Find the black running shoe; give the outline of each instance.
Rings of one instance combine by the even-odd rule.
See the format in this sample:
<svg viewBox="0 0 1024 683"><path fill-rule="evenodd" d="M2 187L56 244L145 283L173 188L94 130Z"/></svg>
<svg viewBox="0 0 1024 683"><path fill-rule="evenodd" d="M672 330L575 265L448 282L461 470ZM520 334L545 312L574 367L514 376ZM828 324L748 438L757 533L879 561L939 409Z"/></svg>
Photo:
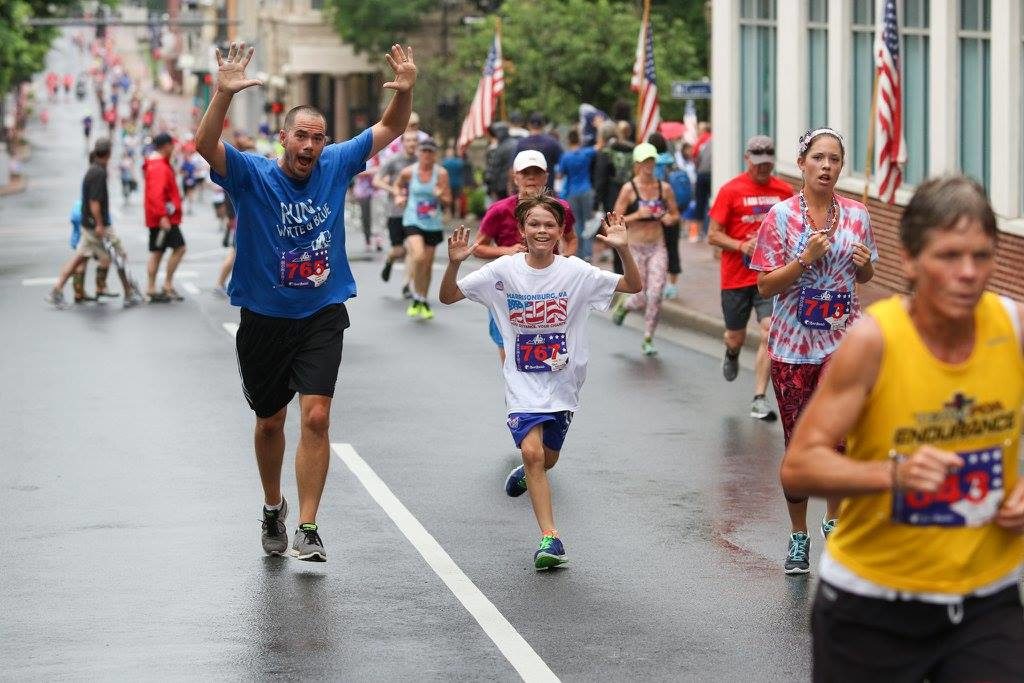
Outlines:
<svg viewBox="0 0 1024 683"><path fill-rule="evenodd" d="M390 278L392 270L393 265L392 261L390 259L386 260L383 268L381 272L381 277L384 282L388 282Z"/></svg>

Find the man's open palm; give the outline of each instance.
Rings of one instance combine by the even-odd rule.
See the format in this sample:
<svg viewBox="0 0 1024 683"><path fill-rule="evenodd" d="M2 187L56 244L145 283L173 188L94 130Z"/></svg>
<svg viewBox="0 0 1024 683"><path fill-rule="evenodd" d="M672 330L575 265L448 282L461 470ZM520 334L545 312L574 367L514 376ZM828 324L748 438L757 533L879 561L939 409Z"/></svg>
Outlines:
<svg viewBox="0 0 1024 683"><path fill-rule="evenodd" d="M233 94L252 86L263 86L262 80L254 79L247 79L245 70L252 58L255 49L250 46L247 50L245 43L238 44L231 42L226 58L222 56L219 49L215 52L218 64L218 74L217 89L222 92Z"/></svg>
<svg viewBox="0 0 1024 683"><path fill-rule="evenodd" d="M413 59L413 51L411 45L404 49L398 44L392 46L390 53L385 55L386 61L395 73L394 79L383 84L384 88L395 90L400 93L410 91L414 85L417 77L417 68Z"/></svg>

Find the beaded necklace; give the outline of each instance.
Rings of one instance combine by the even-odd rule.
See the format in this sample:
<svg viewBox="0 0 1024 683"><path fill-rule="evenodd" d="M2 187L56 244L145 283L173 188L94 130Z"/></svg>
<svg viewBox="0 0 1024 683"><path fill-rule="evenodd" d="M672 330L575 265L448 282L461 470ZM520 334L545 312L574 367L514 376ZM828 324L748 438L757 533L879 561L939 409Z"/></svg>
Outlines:
<svg viewBox="0 0 1024 683"><path fill-rule="evenodd" d="M826 215L825 227L819 230L810 215L804 193L801 191L799 195L799 200L802 220L805 229L808 229L811 236L818 234L829 235L836 227L838 220L839 207L834 195L831 204Z"/></svg>

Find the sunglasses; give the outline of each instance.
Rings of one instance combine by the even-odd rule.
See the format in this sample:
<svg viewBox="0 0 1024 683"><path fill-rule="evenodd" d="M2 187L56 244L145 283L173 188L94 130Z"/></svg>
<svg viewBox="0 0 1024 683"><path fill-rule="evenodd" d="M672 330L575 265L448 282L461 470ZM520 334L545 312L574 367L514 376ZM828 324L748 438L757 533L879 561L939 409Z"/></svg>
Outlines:
<svg viewBox="0 0 1024 683"><path fill-rule="evenodd" d="M770 147L758 148L748 148L747 152L754 155L774 155L775 153L774 147Z"/></svg>

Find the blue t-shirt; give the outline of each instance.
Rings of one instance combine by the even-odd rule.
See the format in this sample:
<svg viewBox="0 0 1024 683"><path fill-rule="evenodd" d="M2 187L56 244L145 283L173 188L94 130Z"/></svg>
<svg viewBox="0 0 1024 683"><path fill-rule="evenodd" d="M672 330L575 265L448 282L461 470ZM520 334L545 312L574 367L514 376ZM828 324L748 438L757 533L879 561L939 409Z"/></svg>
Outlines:
<svg viewBox="0 0 1024 683"><path fill-rule="evenodd" d="M241 152L225 142L227 177L211 171L211 179L228 193L237 213L236 258L229 287L231 303L263 315L295 319L308 317L327 305L343 302L356 295L356 287L345 249L344 203L347 188L353 176L363 170L372 146L372 129L367 129L356 138L325 147L309 178L301 182L286 175L275 160Z"/></svg>
<svg viewBox="0 0 1024 683"><path fill-rule="evenodd" d="M458 194L464 186L464 179L466 162L462 159L458 157L445 157L440 164L448 171L449 179L449 183L453 196Z"/></svg>
<svg viewBox="0 0 1024 683"><path fill-rule="evenodd" d="M564 152L558 164L560 172L566 177L564 192L565 198L591 191L592 187L591 180L591 168L595 152L594 147L582 147L576 150Z"/></svg>

